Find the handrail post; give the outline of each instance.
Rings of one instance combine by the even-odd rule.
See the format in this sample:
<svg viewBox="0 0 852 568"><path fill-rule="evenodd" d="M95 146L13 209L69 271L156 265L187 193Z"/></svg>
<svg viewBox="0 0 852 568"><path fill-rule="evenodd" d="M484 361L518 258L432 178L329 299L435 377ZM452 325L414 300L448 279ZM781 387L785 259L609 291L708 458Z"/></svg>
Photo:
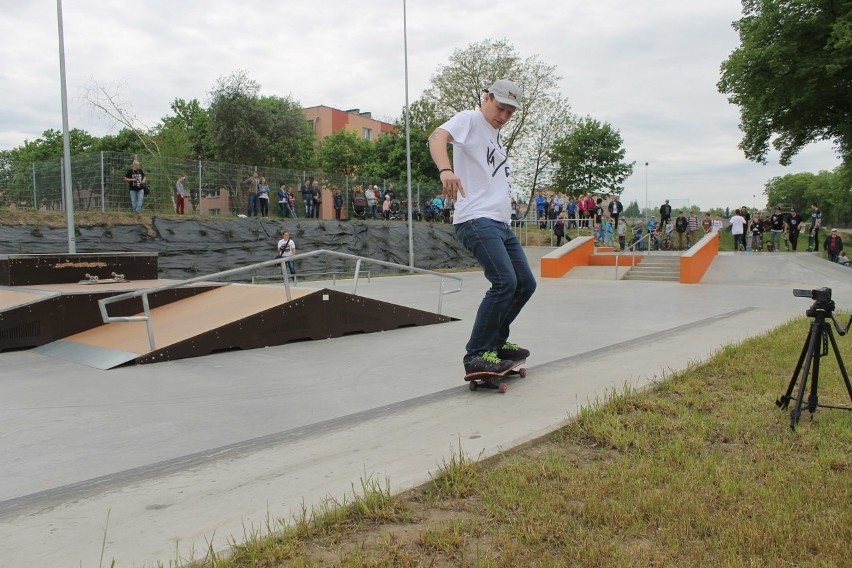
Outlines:
<svg viewBox="0 0 852 568"><path fill-rule="evenodd" d="M156 348L151 318L150 309L148 298L148 293L143 293L142 298L143 310L146 316L146 321L145 321L148 338L151 351L154 351Z"/></svg>
<svg viewBox="0 0 852 568"><path fill-rule="evenodd" d="M357 288L359 280L361 263L362 259L358 258L356 262L355 268L355 272L353 280L353 294L357 294Z"/></svg>
<svg viewBox="0 0 852 568"><path fill-rule="evenodd" d="M289 280L289 276L286 261L281 260L280 265L282 272L284 281L285 295L287 301L290 301L292 299L290 285Z"/></svg>

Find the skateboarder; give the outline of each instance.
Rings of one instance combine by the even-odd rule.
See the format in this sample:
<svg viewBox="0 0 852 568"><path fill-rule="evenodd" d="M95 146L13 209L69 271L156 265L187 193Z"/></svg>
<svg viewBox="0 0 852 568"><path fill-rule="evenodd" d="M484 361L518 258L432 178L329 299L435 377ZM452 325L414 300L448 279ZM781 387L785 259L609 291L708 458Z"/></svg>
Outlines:
<svg viewBox="0 0 852 568"><path fill-rule="evenodd" d="M454 228L459 242L475 256L491 286L479 307L463 361L466 374L477 372L505 372L530 354L528 350L508 342L511 324L535 291L536 282L523 249L510 228L511 212L511 169L499 133L501 128L522 105L522 91L514 82L500 79L485 91L480 109L460 112L436 129L429 137L429 147L432 158L438 168L444 194L455 201ZM448 143L454 147L452 164L449 157Z"/></svg>

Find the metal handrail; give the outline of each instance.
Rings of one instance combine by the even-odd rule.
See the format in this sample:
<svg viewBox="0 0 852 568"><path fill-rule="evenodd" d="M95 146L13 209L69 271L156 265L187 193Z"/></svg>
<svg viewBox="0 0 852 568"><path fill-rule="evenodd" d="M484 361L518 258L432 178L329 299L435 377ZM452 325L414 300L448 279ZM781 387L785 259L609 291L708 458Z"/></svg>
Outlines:
<svg viewBox="0 0 852 568"><path fill-rule="evenodd" d="M630 266L632 267L636 266L635 255L636 257L636 246L640 244L647 239L648 241L648 248L643 251L639 251L644 253L644 257L650 255L651 251L651 240L652 234L649 232L638 240L630 244L627 248L616 255L615 272L615 279L618 280L619 260L621 256L629 252L631 253L631 262Z"/></svg>
<svg viewBox="0 0 852 568"><path fill-rule="evenodd" d="M286 262L316 256L327 256L355 260L356 266L354 273L352 294L357 294L361 266L363 262L404 270L410 272L437 276L441 278L437 312L441 315L443 295L461 292L463 281L460 277L435 271L417 268L395 263L367 258L340 252L322 249L262 262L247 266L149 288L141 289L98 300L99 309L104 323L145 321L150 350L156 349L148 297L151 294L196 283L214 281L229 276L257 270L269 266L279 265L282 271L285 293L287 301L292 300L288 270ZM141 296L144 315L132 316L109 316L107 308L109 304ZM445 284L446 279L458 281L458 288L447 290Z"/></svg>

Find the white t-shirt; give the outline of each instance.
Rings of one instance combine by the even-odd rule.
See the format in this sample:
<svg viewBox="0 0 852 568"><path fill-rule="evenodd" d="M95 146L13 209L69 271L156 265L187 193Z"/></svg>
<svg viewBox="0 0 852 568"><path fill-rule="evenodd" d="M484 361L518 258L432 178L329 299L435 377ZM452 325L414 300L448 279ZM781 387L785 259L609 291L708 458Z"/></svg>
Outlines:
<svg viewBox="0 0 852 568"><path fill-rule="evenodd" d="M294 255L295 246L294 242L290 239L282 239L278 241L277 249L281 257L288 257Z"/></svg>
<svg viewBox="0 0 852 568"><path fill-rule="evenodd" d="M730 218L731 227L731 231L733 235L742 235L744 232L744 227L746 223L745 219L739 215L735 215Z"/></svg>
<svg viewBox="0 0 852 568"><path fill-rule="evenodd" d="M489 124L480 110L469 110L458 113L440 127L451 135L453 147L453 164L455 173L461 180L465 195L458 194L455 206L453 222L457 224L477 218L487 218L509 224L511 219L511 168L499 136L499 131Z"/></svg>

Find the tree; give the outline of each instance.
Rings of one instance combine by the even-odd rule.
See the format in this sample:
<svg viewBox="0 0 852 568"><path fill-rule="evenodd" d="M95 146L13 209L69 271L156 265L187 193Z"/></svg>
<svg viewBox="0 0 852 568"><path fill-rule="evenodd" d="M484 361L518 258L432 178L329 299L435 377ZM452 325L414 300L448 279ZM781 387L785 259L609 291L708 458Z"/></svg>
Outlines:
<svg viewBox="0 0 852 568"><path fill-rule="evenodd" d="M765 164L770 143L780 154L780 163L786 166L805 145L818 140L832 140L846 163L852 156L852 59L852 3L829 0L743 0L743 17L732 25L739 34L741 44L721 66L722 76L717 85L719 92L729 95L728 101L740 107L740 127L744 134L739 146L749 160Z"/></svg>
<svg viewBox="0 0 852 568"><path fill-rule="evenodd" d="M373 142L360 137L350 130L341 130L323 139L316 155L317 162L324 173L349 176L353 176L362 173L363 165L370 162L370 158L373 152Z"/></svg>
<svg viewBox="0 0 852 568"><path fill-rule="evenodd" d="M638 202L635 200L629 204L625 209L623 213L624 218L637 218L641 216L640 210Z"/></svg>
<svg viewBox="0 0 852 568"><path fill-rule="evenodd" d="M210 117L210 141L218 160L241 164L258 164L286 168L308 167L312 159L314 136L306 122L300 106L289 98L259 96L260 85L248 77L245 71L237 71L226 77L220 77L211 92Z"/></svg>
<svg viewBox="0 0 852 568"><path fill-rule="evenodd" d="M169 105L175 116L167 116L163 118L158 129L158 137L163 147L163 154L167 156L196 159L210 159L212 155L212 149L210 139L210 123L208 111L202 107L197 99L192 99L188 101L178 98Z"/></svg>
<svg viewBox="0 0 852 568"><path fill-rule="evenodd" d="M849 193L849 187L840 171L836 170L834 172L822 171L817 174L809 173L788 174L784 176L772 178L766 183L764 192L767 196L770 209L777 204L795 207L806 216L811 203L817 202L823 214L825 224L847 224L852 218L852 204Z"/></svg>
<svg viewBox="0 0 852 568"><path fill-rule="evenodd" d="M537 164L543 171L549 166L541 157L547 154L542 145L548 142L548 134L541 132L550 122L546 115L558 107L566 114L569 108L566 101L560 97L558 90L559 77L555 71L555 67L542 62L537 55L523 59L508 41L504 40L488 40L472 44L463 50L457 50L451 55L449 64L440 67L430 80L430 86L424 91L423 99L435 101L436 115L448 117L462 110L479 108L484 91L496 80L502 78L514 80L523 90L523 106L501 130L501 139L514 164L529 163ZM531 166L520 171L513 184L515 189L529 196L535 188L532 184L542 176L540 171ZM567 120L559 123L565 127L570 124ZM529 136L538 140L528 141Z"/></svg>
<svg viewBox="0 0 852 568"><path fill-rule="evenodd" d="M623 183L632 173L635 162L627 163L623 162L625 151L620 133L608 124L600 122L590 117L585 117L579 121L570 134L556 141L552 150L552 158L558 169L553 178L553 188L572 196L594 192L620 194L624 191Z"/></svg>
<svg viewBox="0 0 852 568"><path fill-rule="evenodd" d="M153 156L160 156L160 149L158 143L153 133L153 129L143 124L130 110L130 106L122 100L121 85L110 87L93 81L85 97L90 106L106 115L113 123L123 125L123 129L134 135L145 152Z"/></svg>

